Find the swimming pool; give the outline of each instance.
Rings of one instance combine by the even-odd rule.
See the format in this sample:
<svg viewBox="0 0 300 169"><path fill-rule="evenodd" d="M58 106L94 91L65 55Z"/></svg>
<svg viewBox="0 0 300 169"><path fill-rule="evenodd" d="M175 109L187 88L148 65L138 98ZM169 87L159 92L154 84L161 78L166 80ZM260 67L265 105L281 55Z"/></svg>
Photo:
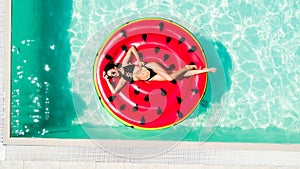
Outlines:
<svg viewBox="0 0 300 169"><path fill-rule="evenodd" d="M299 44L300 19L299 4L293 1L277 2L279 1L249 2L237 1L233 2L223 1L212 2L208 1L128 1L95 1L91 0L73 1L61 1L41 2L37 0L31 0L31 3L12 0L12 39L11 130L11 137L71 138L84 139L94 138L107 139L142 140L170 140L224 142L279 143L300 143L299 92L300 87L299 78L300 49ZM111 31L125 22L135 19L148 16L166 18L176 21L191 30L202 45L207 58L208 66L218 67L218 73L209 76L208 87L205 96L190 118L174 127L163 130L147 132L125 127L110 116L100 104L94 89L92 79L92 65L97 51L106 37Z"/></svg>

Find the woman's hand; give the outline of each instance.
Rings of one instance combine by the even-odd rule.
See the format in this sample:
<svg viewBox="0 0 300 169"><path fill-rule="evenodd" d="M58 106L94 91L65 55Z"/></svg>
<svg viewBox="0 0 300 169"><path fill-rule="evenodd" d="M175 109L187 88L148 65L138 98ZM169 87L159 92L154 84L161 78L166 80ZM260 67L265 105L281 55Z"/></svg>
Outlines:
<svg viewBox="0 0 300 169"><path fill-rule="evenodd" d="M145 65L145 62L140 61L139 63L138 61L138 65L142 67Z"/></svg>
<svg viewBox="0 0 300 169"><path fill-rule="evenodd" d="M104 72L103 73L103 78L107 81L109 81L109 79L108 75Z"/></svg>

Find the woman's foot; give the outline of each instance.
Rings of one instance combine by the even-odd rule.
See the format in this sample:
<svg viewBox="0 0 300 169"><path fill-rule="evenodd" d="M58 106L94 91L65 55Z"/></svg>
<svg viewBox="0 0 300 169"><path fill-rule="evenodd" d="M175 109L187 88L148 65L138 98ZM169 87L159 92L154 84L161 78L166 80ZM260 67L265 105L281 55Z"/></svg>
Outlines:
<svg viewBox="0 0 300 169"><path fill-rule="evenodd" d="M198 69L196 65L186 65L185 68L189 70L194 70Z"/></svg>
<svg viewBox="0 0 300 169"><path fill-rule="evenodd" d="M203 69L208 71L206 72L210 72L215 73L217 69L215 68L205 68Z"/></svg>

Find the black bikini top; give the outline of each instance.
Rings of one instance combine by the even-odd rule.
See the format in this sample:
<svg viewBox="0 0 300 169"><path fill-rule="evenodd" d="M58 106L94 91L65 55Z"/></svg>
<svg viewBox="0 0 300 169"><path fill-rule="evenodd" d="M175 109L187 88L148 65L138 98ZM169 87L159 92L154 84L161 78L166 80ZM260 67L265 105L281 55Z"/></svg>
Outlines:
<svg viewBox="0 0 300 169"><path fill-rule="evenodd" d="M128 65L127 65L123 67L124 71L124 73L122 75L123 78L130 83L131 83L135 82L133 80L133 71L135 67L135 65L130 65L132 64Z"/></svg>

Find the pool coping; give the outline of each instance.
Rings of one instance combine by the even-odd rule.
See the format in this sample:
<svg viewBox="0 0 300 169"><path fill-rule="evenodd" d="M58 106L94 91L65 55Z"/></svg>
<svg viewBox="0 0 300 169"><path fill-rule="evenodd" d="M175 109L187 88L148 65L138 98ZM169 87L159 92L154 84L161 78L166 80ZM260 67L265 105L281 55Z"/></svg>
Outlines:
<svg viewBox="0 0 300 169"><path fill-rule="evenodd" d="M271 151L279 151L300 152L300 144L289 144L267 143L255 143L233 142L199 142L177 141L165 141L143 140L104 140L82 139L68 139L46 138L11 138L4 137L3 143L6 145L15 145L38 146L73 146L96 147L109 147L118 148L118 147L122 148L127 147L127 148L134 147L154 149L158 149L168 146L167 150L172 148L179 149L196 149L211 150L209 149L218 150L248 150Z"/></svg>
<svg viewBox="0 0 300 169"><path fill-rule="evenodd" d="M136 144L150 148L160 148L162 144L166 145L176 145L176 149L206 149L229 150L250 150L273 151L289 151L291 152L300 151L300 144L286 144L264 143L243 143L235 142L237 143L217 142L190 142L184 141L180 142L174 141L144 141L132 140L128 141L122 140L101 140L101 146L108 147L116 147L114 148L123 147L131 147ZM4 120L3 143L6 145L22 145L45 146L99 146L99 144L95 144L95 141L91 140L83 139L61 139L39 138L14 138L10 137L10 105L11 101L10 97L11 89L11 83L4 83L4 100L5 104L4 109ZM11 0L4 0L4 43L4 82L11 82Z"/></svg>
<svg viewBox="0 0 300 169"><path fill-rule="evenodd" d="M4 82L10 82L8 83L4 83L4 122L3 141L4 143L8 140L10 136L9 132L9 127L7 127L10 123L10 105L11 97L10 99L11 87L11 61L10 57L11 55L10 51L11 47L11 0L4 0Z"/></svg>

